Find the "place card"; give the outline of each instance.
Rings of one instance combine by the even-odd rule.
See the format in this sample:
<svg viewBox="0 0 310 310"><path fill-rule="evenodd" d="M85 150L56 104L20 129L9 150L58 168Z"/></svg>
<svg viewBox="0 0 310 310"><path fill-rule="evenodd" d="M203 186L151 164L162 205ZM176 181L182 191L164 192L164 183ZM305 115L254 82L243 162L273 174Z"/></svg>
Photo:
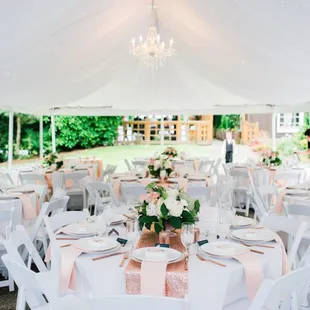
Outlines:
<svg viewBox="0 0 310 310"><path fill-rule="evenodd" d="M155 243L155 247L170 248L170 245L169 244L159 243Z"/></svg>
<svg viewBox="0 0 310 310"><path fill-rule="evenodd" d="M204 244L206 244L210 242L206 239L207 240L202 240L197 242L198 245L201 246Z"/></svg>
<svg viewBox="0 0 310 310"><path fill-rule="evenodd" d="M116 241L118 242L124 247L128 241L128 240L120 238L117 238Z"/></svg>

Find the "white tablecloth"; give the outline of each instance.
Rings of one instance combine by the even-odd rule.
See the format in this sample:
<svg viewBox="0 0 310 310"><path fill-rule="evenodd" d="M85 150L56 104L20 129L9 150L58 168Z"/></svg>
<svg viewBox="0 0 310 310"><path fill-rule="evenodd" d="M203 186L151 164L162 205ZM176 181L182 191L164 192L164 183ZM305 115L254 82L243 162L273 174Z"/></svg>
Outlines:
<svg viewBox="0 0 310 310"><path fill-rule="evenodd" d="M188 297L194 310L203 310L207 309L218 310L242 298L247 298L247 291L244 276L244 271L242 265L238 262L232 259L220 260L227 265L226 269L208 262L202 262L195 255L191 255L189 260L188 285ZM96 261L92 261L92 257L99 255L94 254L82 254L76 261L76 283L77 287L76 294L83 298L91 298L114 294L126 294L125 281L125 269L127 262L122 269L118 266L123 256L116 256L101 260ZM266 253L264 255L256 254L261 260L264 267L264 272L265 278L275 279L281 276L282 268L282 257L280 247L275 243L275 249L263 248L256 248ZM52 246L52 270L58 272L58 268L60 259L59 250L59 245L74 241L69 241L56 241L57 243ZM125 229L123 225L119 230L124 238L125 233Z"/></svg>

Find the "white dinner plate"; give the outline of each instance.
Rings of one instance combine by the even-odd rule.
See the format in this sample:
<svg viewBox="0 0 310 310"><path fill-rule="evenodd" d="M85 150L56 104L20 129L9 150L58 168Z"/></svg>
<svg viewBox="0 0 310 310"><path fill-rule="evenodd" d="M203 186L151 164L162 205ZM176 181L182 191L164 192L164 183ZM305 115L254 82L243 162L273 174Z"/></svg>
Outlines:
<svg viewBox="0 0 310 310"><path fill-rule="evenodd" d="M132 259L139 262L145 261L154 262L162 261L166 261L169 263L173 263L183 259L183 257L184 257L182 253L174 249L166 248L150 247L147 247L143 248L135 249L132 253ZM163 253L163 255L160 254Z"/></svg>
<svg viewBox="0 0 310 310"><path fill-rule="evenodd" d="M205 244L204 244L200 247L201 251L207 254L214 256L225 258L231 258L237 255L239 255L248 252L249 250L247 247L241 244L234 243L230 242L213 242Z"/></svg>
<svg viewBox="0 0 310 310"><path fill-rule="evenodd" d="M135 176L123 176L118 179L122 182L131 182L136 181L139 179Z"/></svg>
<svg viewBox="0 0 310 310"><path fill-rule="evenodd" d="M259 229L253 229L249 228L247 229L243 229L232 231L232 235L236 238L243 241L256 242L266 242L274 240L275 236L275 233L270 230L265 228Z"/></svg>
<svg viewBox="0 0 310 310"><path fill-rule="evenodd" d="M74 244L75 247L82 250L86 253L102 252L109 251L116 248L121 245L115 240L110 238L104 237L92 237L90 238L85 238L77 240Z"/></svg>
<svg viewBox="0 0 310 310"><path fill-rule="evenodd" d="M306 197L310 196L310 192L309 191L301 190L288 190L287 195L291 196L295 196Z"/></svg>
<svg viewBox="0 0 310 310"><path fill-rule="evenodd" d="M115 214L114 214L112 219L111 222L112 225L119 224L125 221L126 220L124 216L123 215Z"/></svg>
<svg viewBox="0 0 310 310"><path fill-rule="evenodd" d="M246 217L239 216L235 216L232 222L232 226L235 227L241 227L254 225L257 222L254 219Z"/></svg>
<svg viewBox="0 0 310 310"><path fill-rule="evenodd" d="M96 224L87 222L84 222L80 223L76 223L68 225L62 228L62 233L70 235L85 236L90 236L96 234L97 232Z"/></svg>

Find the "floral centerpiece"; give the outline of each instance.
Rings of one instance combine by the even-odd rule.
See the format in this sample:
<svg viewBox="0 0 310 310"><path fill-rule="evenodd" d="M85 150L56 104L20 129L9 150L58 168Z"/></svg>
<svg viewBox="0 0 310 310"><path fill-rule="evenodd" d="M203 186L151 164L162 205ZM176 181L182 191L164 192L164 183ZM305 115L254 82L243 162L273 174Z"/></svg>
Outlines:
<svg viewBox="0 0 310 310"><path fill-rule="evenodd" d="M194 224L197 216L200 210L200 204L198 200L194 200L182 190L166 188L155 183L151 183L147 187L148 194L140 196L140 205L136 207L138 212L138 219L141 230L144 227L150 230L153 224L156 233L166 230L170 227L173 230L182 228L182 223L187 223Z"/></svg>
<svg viewBox="0 0 310 310"><path fill-rule="evenodd" d="M173 172L173 168L171 159L166 156L162 156L155 158L153 158L149 161L148 168L149 171L151 176L157 178L164 178L169 177L172 172Z"/></svg>
<svg viewBox="0 0 310 310"><path fill-rule="evenodd" d="M171 158L174 158L178 156L178 153L176 149L172 147L167 147L162 154L167 156Z"/></svg>
<svg viewBox="0 0 310 310"><path fill-rule="evenodd" d="M63 165L63 160L60 160L58 156L58 154L54 153L48 153L44 158L42 163L44 167L51 167L52 165L56 165L56 170L60 169Z"/></svg>
<svg viewBox="0 0 310 310"><path fill-rule="evenodd" d="M271 166L271 167L275 166L279 166L282 165L282 161L280 157L278 152L273 152L269 153L262 153L262 165L267 166Z"/></svg>

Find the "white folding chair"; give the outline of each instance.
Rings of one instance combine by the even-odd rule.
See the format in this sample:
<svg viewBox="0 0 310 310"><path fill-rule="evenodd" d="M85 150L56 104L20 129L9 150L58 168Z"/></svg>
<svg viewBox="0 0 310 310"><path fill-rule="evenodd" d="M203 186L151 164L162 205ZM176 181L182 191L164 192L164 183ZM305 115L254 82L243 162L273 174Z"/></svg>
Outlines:
<svg viewBox="0 0 310 310"><path fill-rule="evenodd" d="M16 310L25 310L25 302L31 310L63 310L67 309L86 310L91 310L91 308L87 308L87 302L79 300L79 304L75 302L76 298L71 295L60 297L58 293L58 277L54 276L50 271L36 273L24 266L16 257L6 253L3 257L4 263L11 274L19 290ZM53 302L53 308L49 302ZM75 306L72 308L69 306L71 305Z"/></svg>
<svg viewBox="0 0 310 310"><path fill-rule="evenodd" d="M42 174L37 173L33 172L20 172L19 177L22 185L31 184L41 184L45 185L46 183L46 181L44 175Z"/></svg>
<svg viewBox="0 0 310 310"><path fill-rule="evenodd" d="M66 196L63 198L58 199L50 202L45 202L42 207L34 225L32 229L29 230L29 234L32 241L38 246L39 241L40 242L44 245L43 246L44 253L45 255L48 247L47 244L47 239L45 230L43 226L43 222L44 216L53 216L58 213L64 212L67 208L68 200L69 202L69 198L70 197Z"/></svg>
<svg viewBox="0 0 310 310"><path fill-rule="evenodd" d="M128 159L126 157L124 160L126 165L129 172L134 172L134 169L131 165Z"/></svg>
<svg viewBox="0 0 310 310"><path fill-rule="evenodd" d="M211 190L210 187L203 186L199 186L189 185L187 188L187 193L190 197L194 199L198 199L201 205L206 204L210 199L211 194Z"/></svg>
<svg viewBox="0 0 310 310"><path fill-rule="evenodd" d="M93 192L96 191L99 193L100 197L100 204L104 205L105 204L113 202L113 203L115 206L119 206L120 204L120 202L116 195L116 194L111 183L93 182L92 182L88 184L90 188L91 188Z"/></svg>
<svg viewBox="0 0 310 310"><path fill-rule="evenodd" d="M220 165L222 161L221 158L217 158L215 161L213 166L212 169L213 174L217 176L220 175L219 170Z"/></svg>
<svg viewBox="0 0 310 310"><path fill-rule="evenodd" d="M303 201L305 202L296 203L292 204L283 203L285 212L288 216L293 218L302 223L302 222L306 222L308 226L308 230L303 234L302 241L306 242L308 245L310 242L310 202Z"/></svg>
<svg viewBox="0 0 310 310"><path fill-rule="evenodd" d="M145 194L146 194L146 192L145 185L141 184L135 184L128 182L121 182L121 192L123 193L125 200L127 204L131 204L136 203L139 199L140 195Z"/></svg>
<svg viewBox="0 0 310 310"><path fill-rule="evenodd" d="M212 169L215 161L213 160L212 160L205 159L200 161L199 166L197 171L200 172L208 174L211 174Z"/></svg>
<svg viewBox="0 0 310 310"><path fill-rule="evenodd" d="M85 205L85 196L84 198L85 193L83 187L82 182L81 182L84 177L88 176L88 171L86 170L82 170L84 171L76 171L69 173L61 173L62 177L62 188L66 191L68 196L70 197L70 201L68 207L84 207Z"/></svg>
<svg viewBox="0 0 310 310"><path fill-rule="evenodd" d="M5 230L3 234L0 233L0 269L4 268L3 267L1 263L2 256L5 252L5 248L4 245L5 241L9 238L13 229L13 221L15 209L13 206L13 208L7 209L1 209L0 212L0 223L4 225L5 226ZM0 287L4 287L8 286L10 291L14 291L14 283L9 273L8 276L8 280L6 280L0 281Z"/></svg>
<svg viewBox="0 0 310 310"><path fill-rule="evenodd" d="M273 212L275 207L276 201L278 194L278 189L274 184L270 184L272 185L258 186L256 187L259 194L261 198L265 208L268 213Z"/></svg>
<svg viewBox="0 0 310 310"><path fill-rule="evenodd" d="M146 160L133 160L132 162L136 172L139 173L146 170L148 163L148 161Z"/></svg>
<svg viewBox="0 0 310 310"><path fill-rule="evenodd" d="M13 181L9 173L1 172L0 173L0 189L6 189L12 187L14 187L15 186Z"/></svg>
<svg viewBox="0 0 310 310"><path fill-rule="evenodd" d="M222 164L225 174L225 175L229 176L230 175L230 171L232 168L234 164L232 163L223 163L223 166Z"/></svg>
<svg viewBox="0 0 310 310"><path fill-rule="evenodd" d="M309 286L310 274L310 267L307 267L296 270L276 280L269 279L264 281L260 287L255 297L251 303L248 299L242 299L224 308L224 310L264 310L262 309L271 310L298 310L304 300L304 296L303 292L305 287Z"/></svg>
<svg viewBox="0 0 310 310"><path fill-rule="evenodd" d="M95 310L110 309L126 309L144 310L147 304L147 309L150 310L166 309L173 310L189 310L189 302L185 299L178 299L169 297L158 297L138 295L118 295L114 296L108 296L99 299L95 299L91 301L91 309Z"/></svg>
<svg viewBox="0 0 310 310"><path fill-rule="evenodd" d="M84 221L89 217L89 213L86 209L82 211L70 211L59 213L53 216L49 217L46 214L44 217L44 222L49 239L51 240L55 238L55 232L56 232L61 228L67 225L79 222Z"/></svg>
<svg viewBox="0 0 310 310"><path fill-rule="evenodd" d="M234 189L234 194L233 198L234 207L237 207L237 211L244 213L247 217L249 214L250 201L249 192L251 192L249 173L247 169L236 169L232 168L229 173L229 175L233 177L237 182L237 184L235 188ZM244 200L245 200L245 209L242 209L241 205Z"/></svg>
<svg viewBox="0 0 310 310"><path fill-rule="evenodd" d="M109 163L106 167L106 169L102 171L102 172L98 180L98 181L103 182L109 182L111 179L111 177L115 172L117 168L117 166L115 165L109 165Z"/></svg>
<svg viewBox="0 0 310 310"><path fill-rule="evenodd" d="M233 191L236 186L237 182L235 181L233 177L219 175L217 178L216 188L215 193L215 199L219 207L225 208L228 207L232 207L233 205Z"/></svg>
<svg viewBox="0 0 310 310"><path fill-rule="evenodd" d="M265 227L273 231L278 232L285 232L288 236L288 244L287 248L288 258L288 263L290 269L292 267L296 268L298 261L297 255L299 246L302 239L303 235L308 228L308 226L305 222L301 223L295 219L286 217L286 216L269 215L262 218L260 223Z"/></svg>

